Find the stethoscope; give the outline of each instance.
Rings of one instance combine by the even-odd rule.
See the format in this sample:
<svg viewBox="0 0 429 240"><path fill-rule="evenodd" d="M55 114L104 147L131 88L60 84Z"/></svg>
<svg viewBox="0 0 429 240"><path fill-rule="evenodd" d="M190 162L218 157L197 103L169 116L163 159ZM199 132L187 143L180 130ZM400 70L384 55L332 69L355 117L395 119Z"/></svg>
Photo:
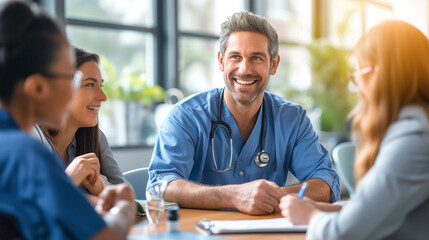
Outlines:
<svg viewBox="0 0 429 240"><path fill-rule="evenodd" d="M222 104L224 97L224 90L223 88L219 102L218 111L218 120L212 123L211 128L210 136L211 140L212 152L215 168L212 168L212 171L219 173L223 173L232 170L233 145L232 140L232 134L231 127L225 122L221 120L221 110ZM215 126L219 124L227 128L229 140L230 140L230 147L231 149L230 160L228 168L221 170L218 169L217 164L215 157L214 150L214 144ZM263 116L262 120L261 141L261 152L259 152L254 156L254 161L257 166L261 168L267 166L270 159L270 157L268 153L264 151L265 147L264 148L265 138L265 102L263 99L263 110L262 114Z"/></svg>

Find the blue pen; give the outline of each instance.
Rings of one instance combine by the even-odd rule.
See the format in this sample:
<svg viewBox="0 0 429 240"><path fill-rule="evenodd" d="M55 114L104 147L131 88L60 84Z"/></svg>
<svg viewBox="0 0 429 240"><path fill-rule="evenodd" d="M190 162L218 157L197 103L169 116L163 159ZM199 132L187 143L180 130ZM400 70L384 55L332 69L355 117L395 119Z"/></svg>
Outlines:
<svg viewBox="0 0 429 240"><path fill-rule="evenodd" d="M307 187L307 182L304 182L301 188L300 189L300 190L298 194L298 198L301 199L303 198Z"/></svg>

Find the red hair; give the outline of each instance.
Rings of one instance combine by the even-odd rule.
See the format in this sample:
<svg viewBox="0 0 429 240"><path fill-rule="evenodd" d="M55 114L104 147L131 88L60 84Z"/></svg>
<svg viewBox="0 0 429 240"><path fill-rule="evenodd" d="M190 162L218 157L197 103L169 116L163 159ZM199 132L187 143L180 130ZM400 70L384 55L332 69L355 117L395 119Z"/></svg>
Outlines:
<svg viewBox="0 0 429 240"><path fill-rule="evenodd" d="M361 68L371 66L375 69L369 74L362 75L362 81L369 81L369 75L376 74L372 76L370 86L366 91L366 96L359 90L359 102L350 115L353 119L352 127L356 142L357 149L355 159L355 176L358 182L374 164L382 140L391 124L396 121L400 110L407 104L417 104L423 106L428 114L429 92L429 43L427 37L416 28L409 24L402 21L395 20L384 22L374 27L359 40L355 50L355 54Z"/></svg>

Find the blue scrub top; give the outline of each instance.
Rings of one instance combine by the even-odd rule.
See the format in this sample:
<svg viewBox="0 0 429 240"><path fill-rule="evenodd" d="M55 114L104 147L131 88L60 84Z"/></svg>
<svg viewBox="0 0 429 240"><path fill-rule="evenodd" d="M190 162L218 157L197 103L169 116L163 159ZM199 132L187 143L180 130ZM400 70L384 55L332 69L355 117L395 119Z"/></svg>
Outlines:
<svg viewBox="0 0 429 240"><path fill-rule="evenodd" d="M177 179L186 179L208 185L240 184L259 179L265 179L275 182L280 186L285 186L288 171L294 174L300 182L314 178L319 178L326 182L332 190L331 201L336 201L340 199L340 187L338 174L332 169L331 159L328 152L320 143L317 135L313 128L305 110L300 106L271 93L265 92L264 97L266 110L265 131L265 151L270 154L270 161L266 167L260 168L254 162L254 156L261 151L261 137L262 111L260 111L255 125L251 134L245 144L242 139L237 125L231 113L222 99L222 120L229 124L232 130L233 150L232 170L222 173L211 171L215 166L212 154L212 148L210 136L211 126L218 118L218 109L222 89L214 89L192 96L177 104L172 110L162 125L156 142L149 171L150 183L163 179L170 181ZM226 129L218 125L214 139L215 158L219 170L224 170L229 166L230 158L230 143Z"/></svg>
<svg viewBox="0 0 429 240"><path fill-rule="evenodd" d="M0 218L5 219L14 226L23 235L24 239L89 239L106 227L104 220L96 213L94 209L86 199L77 189L65 173L60 159L39 142L20 130L10 115L5 111L0 109Z"/></svg>

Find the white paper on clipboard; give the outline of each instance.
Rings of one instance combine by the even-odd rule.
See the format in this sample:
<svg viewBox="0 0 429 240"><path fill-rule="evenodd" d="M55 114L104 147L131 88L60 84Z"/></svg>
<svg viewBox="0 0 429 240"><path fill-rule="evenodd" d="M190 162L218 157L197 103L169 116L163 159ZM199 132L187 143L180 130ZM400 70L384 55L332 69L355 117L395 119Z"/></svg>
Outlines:
<svg viewBox="0 0 429 240"><path fill-rule="evenodd" d="M272 219L250 220L215 220L217 221L201 220L196 225L211 234L232 233L252 233L275 232L306 232L308 225L294 225L289 222L287 218L276 218Z"/></svg>

